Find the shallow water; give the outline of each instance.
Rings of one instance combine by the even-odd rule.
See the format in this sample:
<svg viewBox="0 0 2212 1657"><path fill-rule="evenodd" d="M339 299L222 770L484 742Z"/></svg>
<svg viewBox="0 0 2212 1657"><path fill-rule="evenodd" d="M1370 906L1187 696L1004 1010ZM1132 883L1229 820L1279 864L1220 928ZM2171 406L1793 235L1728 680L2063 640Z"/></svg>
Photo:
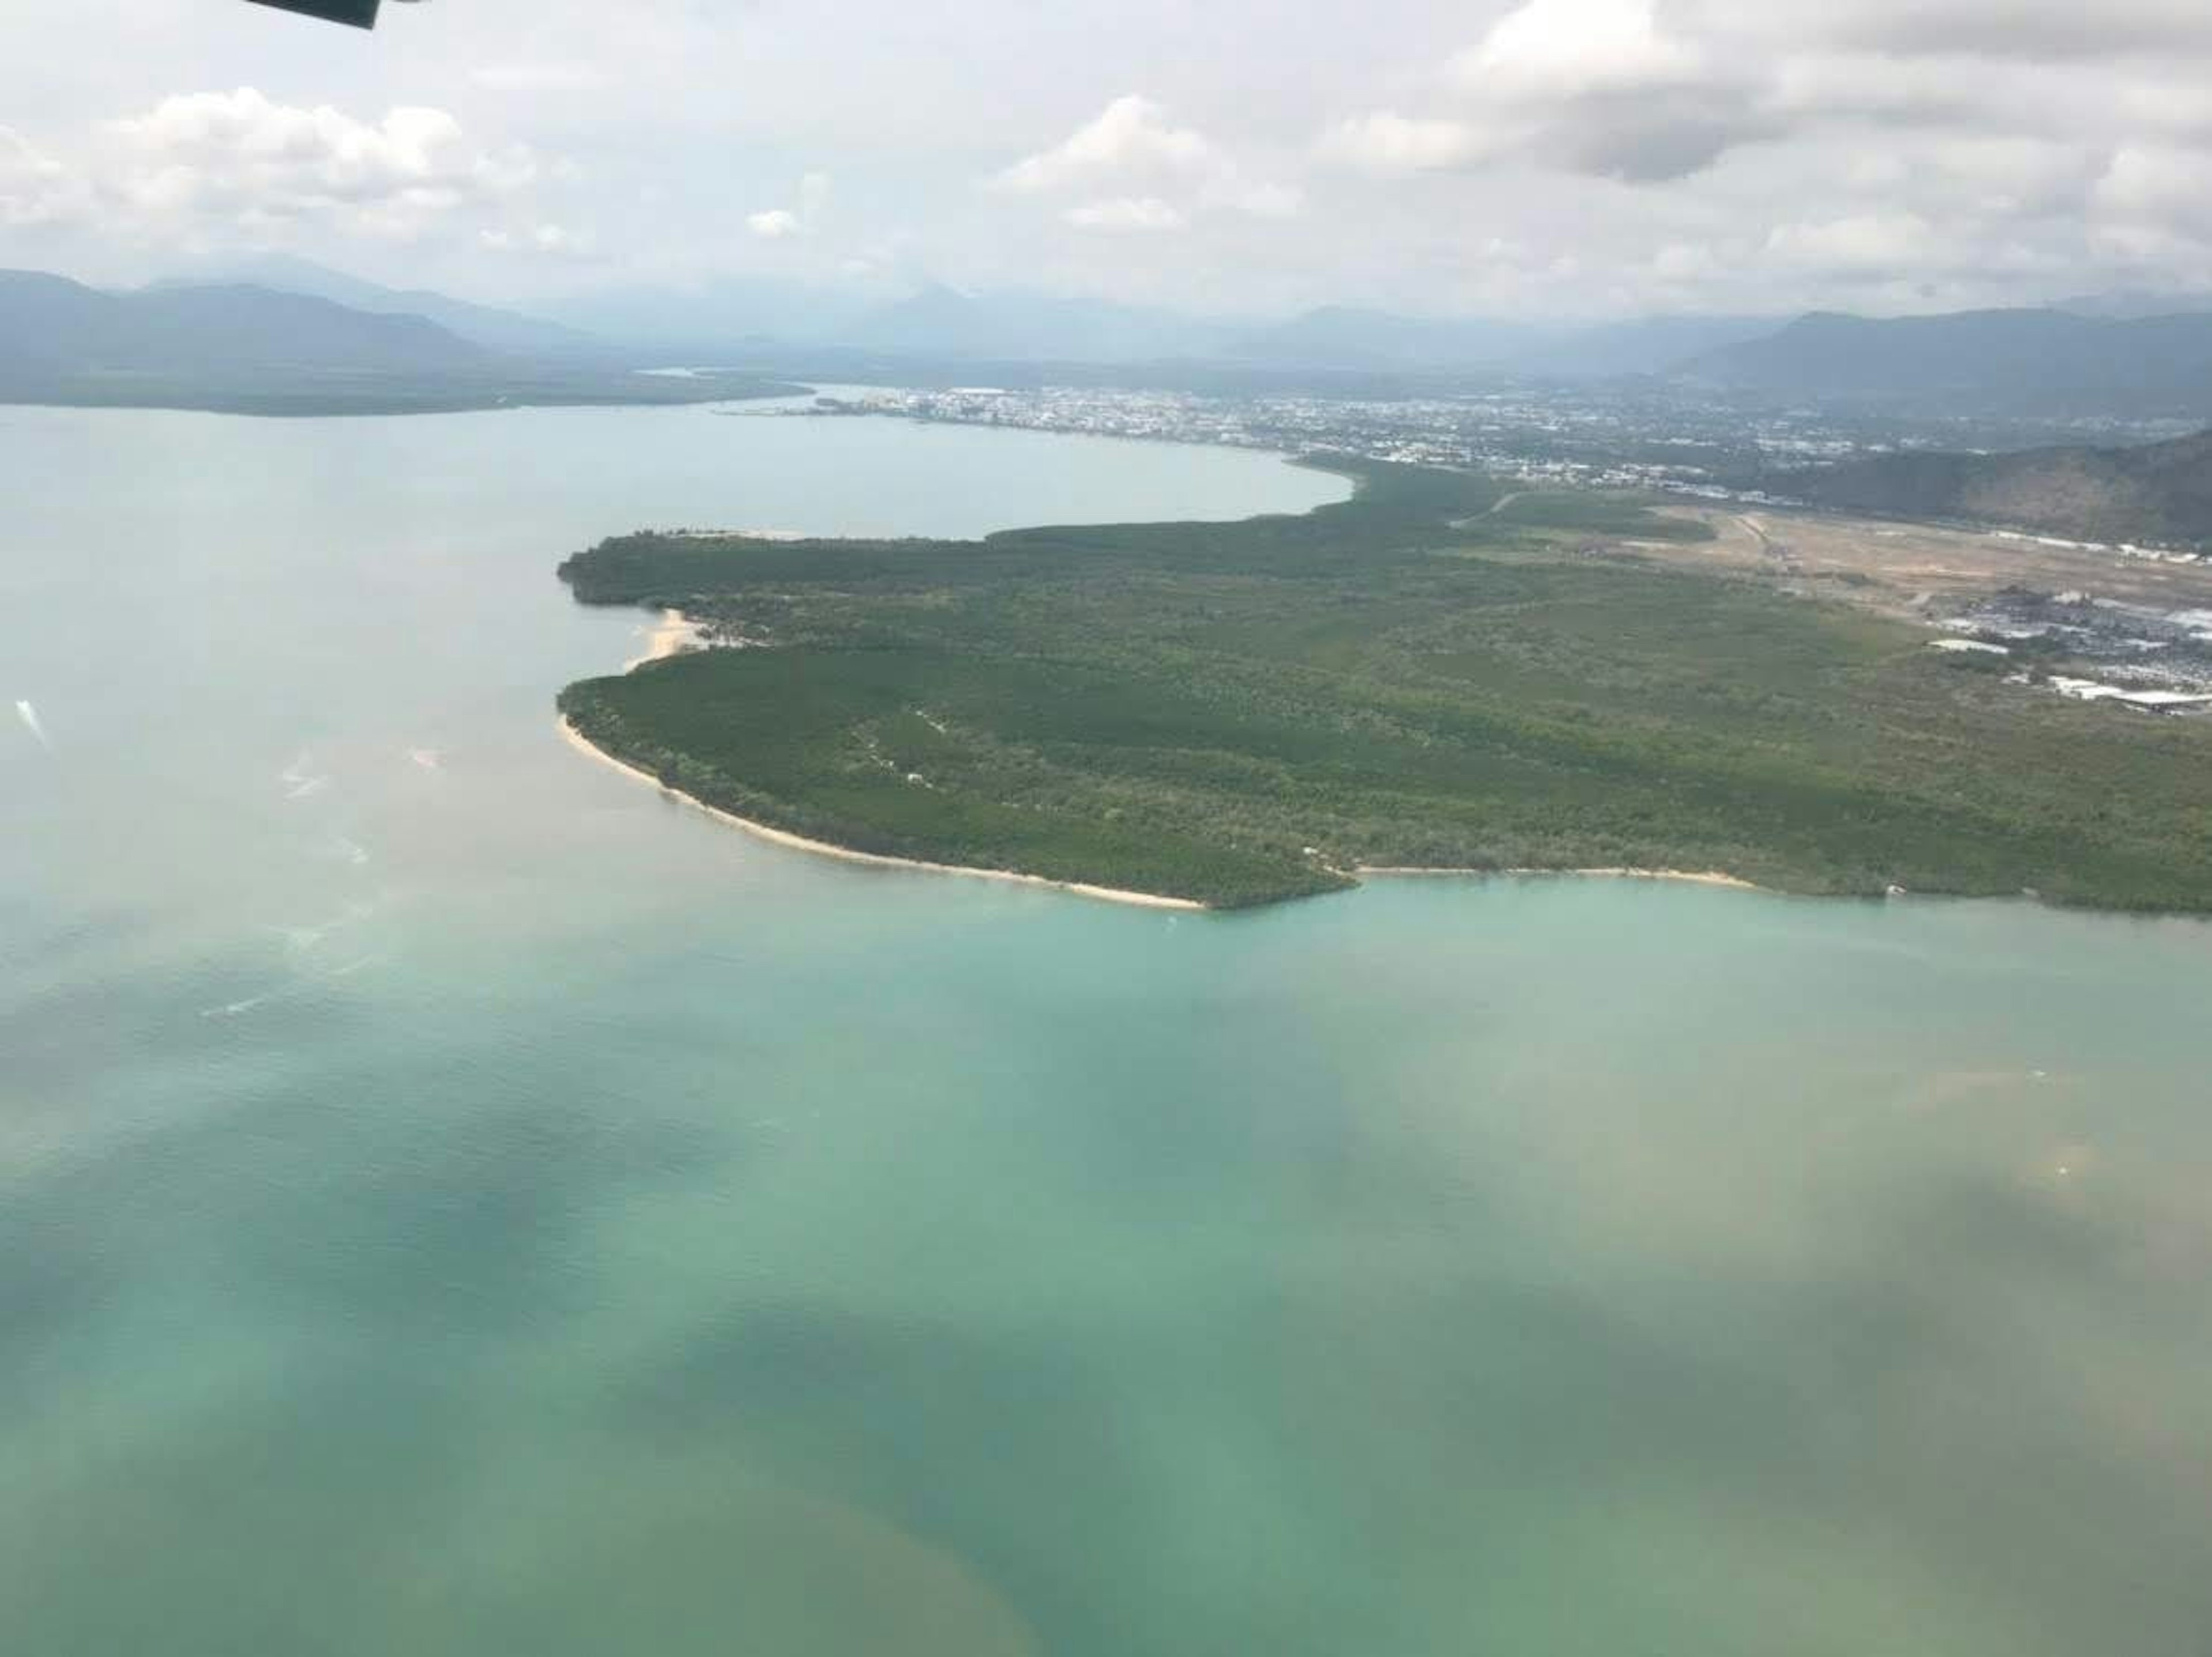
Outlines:
<svg viewBox="0 0 2212 1657"><path fill-rule="evenodd" d="M1247 916L1178 917L1016 887L843 865L763 846L576 757L553 733L553 692L635 653L641 616L571 606L550 568L576 545L643 523L955 534L1036 520L1299 510L1336 486L1255 455L863 422L774 421L687 410L565 410L335 422L0 409L0 696L37 714L0 727L0 1649L34 1653L1054 1653L1988 1654L2189 1657L2212 1630L2212 1229L2209 927L1983 904L1819 902L1644 883L1402 881Z"/></svg>

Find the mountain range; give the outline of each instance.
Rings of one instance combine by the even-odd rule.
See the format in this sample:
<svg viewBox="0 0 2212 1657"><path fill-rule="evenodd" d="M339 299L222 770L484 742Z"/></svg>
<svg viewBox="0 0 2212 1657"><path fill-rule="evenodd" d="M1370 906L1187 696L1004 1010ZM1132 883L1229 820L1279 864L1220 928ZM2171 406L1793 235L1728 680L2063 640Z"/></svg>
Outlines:
<svg viewBox="0 0 2212 1657"><path fill-rule="evenodd" d="M1883 319L1824 313L1804 316L1771 333L1698 353L1675 370L1690 382L1772 399L1917 405L1957 409L2103 410L2132 414L2205 412L2212 404L2212 313L2103 318L2056 309L2017 309Z"/></svg>
<svg viewBox="0 0 2212 1657"><path fill-rule="evenodd" d="M1593 325L1536 325L1474 319L1434 319L1344 307L1322 307L1267 327L1243 332L1230 340L1219 353L1236 360L1282 367L1462 372L1485 370L1542 377L1583 379L1662 374L1694 354L1756 337L1779 326L1781 319L1696 314L1645 318Z"/></svg>
<svg viewBox="0 0 2212 1657"><path fill-rule="evenodd" d="M1692 354L1773 330L1780 319L1669 316L1583 327L1418 316L1350 306L1323 306L1276 322L1194 315L1162 307L1014 291L975 294L936 282L889 298L757 278L728 278L694 288L617 290L547 305L548 313L591 334L704 361L744 352L836 348L896 356L995 363L1119 364L1208 363L1264 371L1430 374L1489 371L1583 377L1661 373Z"/></svg>
<svg viewBox="0 0 2212 1657"><path fill-rule="evenodd" d="M620 361L497 351L422 315L358 308L326 298L241 282L193 282L111 293L43 272L0 270L0 402L190 408L273 414L390 413L485 408L515 404L691 402L793 393L799 388L741 372L676 379L638 374Z"/></svg>
<svg viewBox="0 0 2212 1657"><path fill-rule="evenodd" d="M38 377L98 377L120 397L133 377L162 379L484 373L520 363L566 373L614 374L656 363L744 364L816 379L993 374L1122 375L1123 383L1405 394L1468 378L1665 379L1757 404L1820 404L1924 412L2212 416L2212 311L2140 314L2158 295L2090 296L2060 307L1881 319L1821 312L1790 320L1743 316L1669 315L1581 327L1428 317L1333 305L1264 325L1095 300L1017 293L970 294L938 284L890 299L739 277L683 294L605 294L538 315L366 282L300 260L266 260L131 291L106 292L44 273L0 271L0 392Z"/></svg>
<svg viewBox="0 0 2212 1657"><path fill-rule="evenodd" d="M451 371L480 365L487 351L423 317L363 311L312 295L245 284L177 286L112 294L39 271L0 271L0 367L17 375L30 373L172 376L287 370L391 373Z"/></svg>
<svg viewBox="0 0 2212 1657"><path fill-rule="evenodd" d="M584 354L605 350L607 343L586 331L516 311L464 300L424 288L395 288L364 280L302 258L282 255L267 255L247 261L220 265L191 277L173 277L151 285L154 290L245 286L320 299L362 313L420 317L472 343L492 351L540 355Z"/></svg>
<svg viewBox="0 0 2212 1657"><path fill-rule="evenodd" d="M1548 339L1557 330L1534 330L1522 325L1477 319L1430 319L1351 307L1327 306L1310 310L1281 322L1242 332L1224 341L1220 353L1237 360L1273 366L1357 369L1455 369L1497 366Z"/></svg>

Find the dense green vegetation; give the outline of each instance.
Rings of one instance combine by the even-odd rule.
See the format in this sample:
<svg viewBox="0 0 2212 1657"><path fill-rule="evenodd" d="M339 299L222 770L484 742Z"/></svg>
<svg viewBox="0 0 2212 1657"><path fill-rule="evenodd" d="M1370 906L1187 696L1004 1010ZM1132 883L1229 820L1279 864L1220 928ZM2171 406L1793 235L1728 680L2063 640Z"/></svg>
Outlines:
<svg viewBox="0 0 2212 1657"><path fill-rule="evenodd" d="M2060 537L2099 541L2212 544L2212 432L2164 442L2124 447L2059 446L1991 455L1915 451L1864 455L1836 465L1780 474L1765 481L1775 489L1819 505L1879 516L2005 525Z"/></svg>
<svg viewBox="0 0 2212 1657"><path fill-rule="evenodd" d="M1359 865L1475 868L1632 866L1723 869L1796 891L2019 892L2118 907L2212 909L2212 721L2157 719L2035 695L1946 666L1917 630L1860 611L1587 549L1605 537L1683 537L1704 531L1616 497L1514 492L1479 476L1362 463L1354 499L1304 515L1242 522L1033 528L972 541L768 541L640 533L610 539L561 567L585 602L677 605L755 646L684 656L568 687L561 707L588 738L709 804L857 848L1243 905L1339 887Z"/></svg>

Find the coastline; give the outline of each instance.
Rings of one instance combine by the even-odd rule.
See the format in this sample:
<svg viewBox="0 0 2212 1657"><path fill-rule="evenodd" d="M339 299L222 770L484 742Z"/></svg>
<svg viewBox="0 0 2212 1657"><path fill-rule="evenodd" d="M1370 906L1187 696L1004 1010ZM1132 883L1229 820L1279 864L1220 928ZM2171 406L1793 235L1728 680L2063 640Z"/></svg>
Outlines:
<svg viewBox="0 0 2212 1657"><path fill-rule="evenodd" d="M1527 878L1551 877L1608 878L1671 881L1752 891L1768 889L1738 877L1719 871L1695 871L1620 866L1553 869L1522 867L1494 869L1376 865L1356 865L1350 872L1358 877L1500 877Z"/></svg>
<svg viewBox="0 0 2212 1657"><path fill-rule="evenodd" d="M860 864L990 879L1052 889L1130 906L1182 912L1205 912L1208 906L1194 901L1077 882L1061 881L1012 871L952 865L864 852L813 839L736 815L662 783L659 779L592 744L564 715L556 723L562 738L573 749L720 822L781 847ZM680 646L673 645L661 654L673 654ZM653 634L656 643L670 625ZM678 631L691 627L684 622Z"/></svg>
<svg viewBox="0 0 2212 1657"><path fill-rule="evenodd" d="M701 625L674 607L664 607L659 622L648 634L647 652L625 662L622 671L628 672L650 662L664 659L700 646L704 643Z"/></svg>
<svg viewBox="0 0 2212 1657"><path fill-rule="evenodd" d="M731 826L782 847L852 862L935 873L962 875L1042 887L1121 904L1173 911L1206 912L1211 906L1194 901L997 869L957 865L865 852L814 839L734 814L663 784L659 778L592 744L564 715L556 721L563 740L573 749ZM1724 871L1618 866L1564 869L1443 867L1357 865L1344 871L1358 879L1375 877L1534 878L1539 877L1611 878L1669 881L1752 891L1766 889ZM705 646L702 626L677 607L661 609L659 622L646 633L647 650L623 664L624 672Z"/></svg>
<svg viewBox="0 0 2212 1657"><path fill-rule="evenodd" d="M663 784L659 778L593 744L564 715L556 722L563 741L576 751L727 824L779 847L851 862L934 873L969 876L1044 888L1125 905L1182 912L1207 912L1210 906L1195 901L1004 870L957 865L865 852L814 839L732 813ZM1629 867L1594 867L1569 869L1441 867L1359 865L1346 871L1357 877L1548 878L1608 878L1668 881L1749 891L1767 889L1725 871ZM625 664L624 671L698 647L700 626L673 607L663 609L661 622L648 635L648 651Z"/></svg>

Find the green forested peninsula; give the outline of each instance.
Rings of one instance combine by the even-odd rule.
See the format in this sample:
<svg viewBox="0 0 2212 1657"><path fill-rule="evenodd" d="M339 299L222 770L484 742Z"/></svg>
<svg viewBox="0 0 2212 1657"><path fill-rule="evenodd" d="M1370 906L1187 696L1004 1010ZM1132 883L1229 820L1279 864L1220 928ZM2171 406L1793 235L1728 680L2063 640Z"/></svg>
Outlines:
<svg viewBox="0 0 2212 1657"><path fill-rule="evenodd" d="M1644 562L1609 539L1686 538L1705 531L1613 496L1521 490L1458 472L1330 461L1356 480L1352 499L1304 514L1243 521L1030 528L973 540L799 541L635 532L574 555L559 572L585 603L679 606L735 647L698 652L568 686L560 707L588 740L709 804L851 848L1243 906L1347 885L1362 865L1498 869L1619 866L1724 870L1774 888L1825 893L2038 891L2056 901L2145 909L2212 910L2212 720L2161 719L2027 693L1927 650L1925 632L1862 610Z"/></svg>

